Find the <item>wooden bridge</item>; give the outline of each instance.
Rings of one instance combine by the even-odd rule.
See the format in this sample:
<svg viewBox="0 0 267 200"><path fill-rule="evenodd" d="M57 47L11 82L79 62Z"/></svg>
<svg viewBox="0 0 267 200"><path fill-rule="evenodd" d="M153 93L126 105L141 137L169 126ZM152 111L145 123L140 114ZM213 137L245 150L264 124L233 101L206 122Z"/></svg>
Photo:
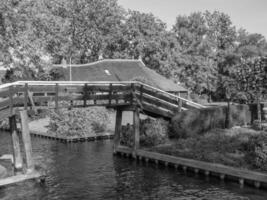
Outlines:
<svg viewBox="0 0 267 200"><path fill-rule="evenodd" d="M103 106L116 109L116 119L114 141L114 152L118 151L120 138L122 115L122 111L133 111L134 143L133 153L139 148L139 112L155 117L162 117L169 120L174 114L183 110L203 108L204 106L193 102L186 99L166 92L139 82L66 82L20 81L15 83L4 84L0 86L0 121L9 117L10 132L12 137L14 164L15 169L19 170L23 167L17 128L16 113L20 113L20 117L22 133L22 137L26 155L26 162L27 170L31 172L24 179L37 177L37 175L31 173L34 169L32 158L30 137L28 124L27 113L28 110L36 111L37 108L44 108L55 109L96 106ZM3 185L10 182L10 179L1 184ZM21 176L17 180L24 180Z"/></svg>
<svg viewBox="0 0 267 200"><path fill-rule="evenodd" d="M37 107L47 107L57 109L65 107L76 107L103 106L117 108L138 107L147 114L158 117L170 118L177 112L192 108L202 108L203 106L178 96L166 92L139 82L54 82L32 81L21 81L15 83L0 85L0 120L13 115L16 108L23 106L26 109ZM65 102L65 104L60 104L60 102Z"/></svg>

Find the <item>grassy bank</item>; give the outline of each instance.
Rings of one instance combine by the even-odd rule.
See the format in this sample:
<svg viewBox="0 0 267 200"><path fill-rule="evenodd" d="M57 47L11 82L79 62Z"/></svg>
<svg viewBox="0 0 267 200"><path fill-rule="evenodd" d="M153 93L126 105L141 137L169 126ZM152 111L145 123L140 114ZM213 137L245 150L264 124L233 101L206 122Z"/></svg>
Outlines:
<svg viewBox="0 0 267 200"><path fill-rule="evenodd" d="M234 129L214 129L201 136L191 137L185 138L183 139L173 140L171 144L154 147L150 148L151 151L174 156L188 158L203 161L214 163L217 163L240 168L254 170L263 172L267 172L267 133L243 128L238 128Z"/></svg>

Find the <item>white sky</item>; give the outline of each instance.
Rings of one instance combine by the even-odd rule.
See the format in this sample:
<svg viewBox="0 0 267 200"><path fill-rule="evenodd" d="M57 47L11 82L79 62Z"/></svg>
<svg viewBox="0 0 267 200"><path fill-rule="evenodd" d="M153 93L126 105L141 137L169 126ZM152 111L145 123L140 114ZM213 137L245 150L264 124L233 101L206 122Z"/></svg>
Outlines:
<svg viewBox="0 0 267 200"><path fill-rule="evenodd" d="M168 24L168 28L171 28L175 21L175 20L178 15L187 15L193 12L198 11L203 11L207 10L211 11L218 10L223 12L229 15L234 25L238 28L242 27L246 29L249 33L259 33L263 35L267 38L267 0L118 0L119 5L120 5L126 9L130 9L148 13L150 12L163 21Z"/></svg>

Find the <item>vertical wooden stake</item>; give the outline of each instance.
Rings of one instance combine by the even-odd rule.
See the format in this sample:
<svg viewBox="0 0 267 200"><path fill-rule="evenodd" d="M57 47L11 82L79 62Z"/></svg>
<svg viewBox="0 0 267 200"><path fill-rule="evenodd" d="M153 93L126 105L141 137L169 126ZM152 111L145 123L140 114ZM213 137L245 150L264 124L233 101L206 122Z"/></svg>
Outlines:
<svg viewBox="0 0 267 200"><path fill-rule="evenodd" d="M27 170L28 172L32 172L34 169L34 165L32 155L32 151L31 138L30 136L27 112L26 110L21 110L23 111L20 111L21 122L22 132L22 138L25 151L26 158L26 162Z"/></svg>
<svg viewBox="0 0 267 200"><path fill-rule="evenodd" d="M140 88L140 102L142 106L143 96L143 85L141 85Z"/></svg>
<svg viewBox="0 0 267 200"><path fill-rule="evenodd" d="M134 83L131 83L131 89L132 95L131 96L131 100L130 104L133 105L134 97L134 91L135 93L134 87Z"/></svg>
<svg viewBox="0 0 267 200"><path fill-rule="evenodd" d="M116 115L115 130L114 141L113 139L114 143L114 147L113 150L115 154L118 146L119 146L120 140L121 127L122 117L122 110L118 109L117 108Z"/></svg>
<svg viewBox="0 0 267 200"><path fill-rule="evenodd" d="M179 99L178 104L178 112L181 112L182 110L182 101L183 100Z"/></svg>
<svg viewBox="0 0 267 200"><path fill-rule="evenodd" d="M140 123L139 112L139 108L136 108L134 112L133 113L133 117L134 133L134 150L135 152L138 148L139 150L140 142Z"/></svg>
<svg viewBox="0 0 267 200"><path fill-rule="evenodd" d="M85 83L84 88L83 98L84 98L83 106L86 107L87 101L88 95L87 97L88 93L88 85L89 84Z"/></svg>
<svg viewBox="0 0 267 200"><path fill-rule="evenodd" d="M58 100L59 92L59 88L58 83L56 83L55 90L55 111L58 112Z"/></svg>
<svg viewBox="0 0 267 200"><path fill-rule="evenodd" d="M15 170L22 170L22 160L20 148L18 132L17 131L16 120L16 116L14 115L10 117L9 116L10 133L11 133L12 141L13 152L14 164Z"/></svg>
<svg viewBox="0 0 267 200"><path fill-rule="evenodd" d="M14 113L13 112L13 103L14 105L13 96L13 88L12 84L9 88L9 96L10 102L9 107L10 111L10 115L11 117Z"/></svg>
<svg viewBox="0 0 267 200"><path fill-rule="evenodd" d="M110 83L109 86L109 105L111 105L112 95L112 83Z"/></svg>
<svg viewBox="0 0 267 200"><path fill-rule="evenodd" d="M25 83L24 92L24 109L27 110L28 104L28 83Z"/></svg>

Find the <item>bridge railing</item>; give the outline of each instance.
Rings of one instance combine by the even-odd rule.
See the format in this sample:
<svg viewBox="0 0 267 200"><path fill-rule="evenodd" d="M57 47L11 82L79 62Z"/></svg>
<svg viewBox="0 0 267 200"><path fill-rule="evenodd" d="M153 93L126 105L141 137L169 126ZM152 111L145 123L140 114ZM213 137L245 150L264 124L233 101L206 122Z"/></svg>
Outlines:
<svg viewBox="0 0 267 200"><path fill-rule="evenodd" d="M9 84L4 84L0 86L0 119L7 116L14 114L14 109L18 107L24 107L26 110L29 106L40 107L44 106L58 109L64 107L75 107L98 106L108 106L110 107L117 106L136 105L149 112L156 113L165 117L171 117L177 112L190 108L202 108L203 106L178 96L166 92L142 83L133 81L119 82L83 82L49 81L20 81ZM63 105L59 102L69 102Z"/></svg>

